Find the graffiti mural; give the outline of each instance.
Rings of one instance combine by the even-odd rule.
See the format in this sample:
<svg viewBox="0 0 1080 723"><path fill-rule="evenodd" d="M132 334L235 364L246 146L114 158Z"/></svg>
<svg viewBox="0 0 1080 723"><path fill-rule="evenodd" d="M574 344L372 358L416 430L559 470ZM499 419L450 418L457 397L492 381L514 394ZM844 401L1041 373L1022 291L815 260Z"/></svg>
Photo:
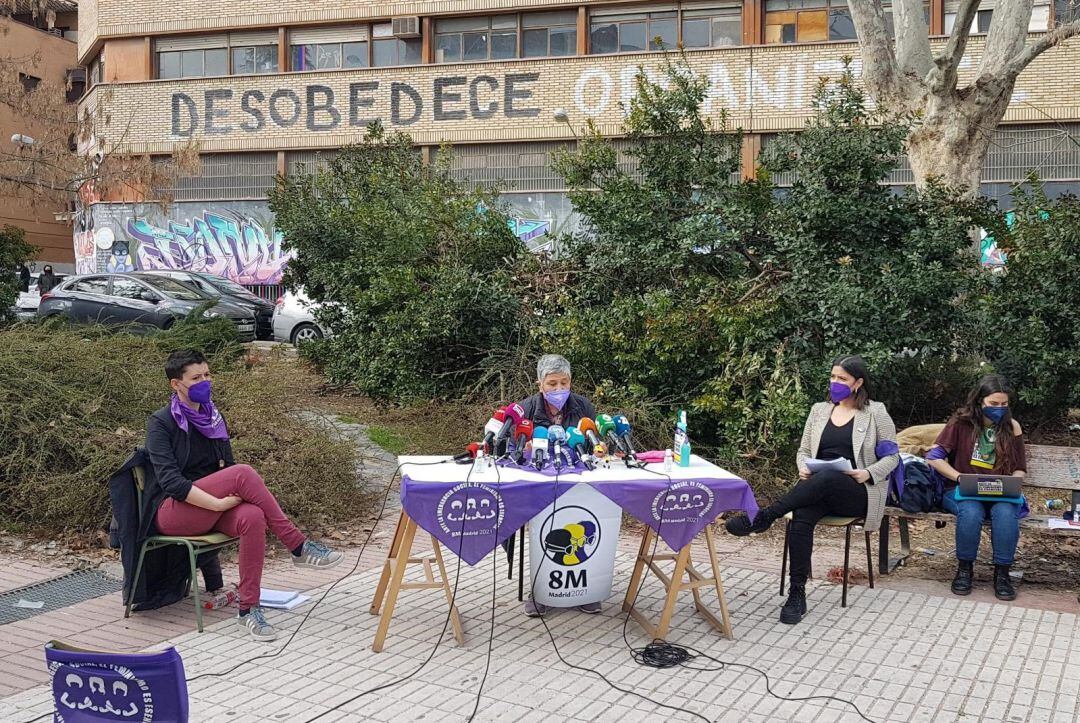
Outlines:
<svg viewBox="0 0 1080 723"><path fill-rule="evenodd" d="M289 256L282 247L282 234L273 227L273 218L265 202L239 201L214 204L183 202L173 204L167 215L158 207L123 204L98 204L93 207L93 239L97 251L94 271L118 271L171 269L204 272L228 278L245 285L279 285Z"/></svg>
<svg viewBox="0 0 1080 723"><path fill-rule="evenodd" d="M510 224L516 235L533 251L545 250L555 252L554 245L560 235L575 233L581 229L581 218L565 193L555 192L546 193L505 193L499 199L507 203L510 216Z"/></svg>

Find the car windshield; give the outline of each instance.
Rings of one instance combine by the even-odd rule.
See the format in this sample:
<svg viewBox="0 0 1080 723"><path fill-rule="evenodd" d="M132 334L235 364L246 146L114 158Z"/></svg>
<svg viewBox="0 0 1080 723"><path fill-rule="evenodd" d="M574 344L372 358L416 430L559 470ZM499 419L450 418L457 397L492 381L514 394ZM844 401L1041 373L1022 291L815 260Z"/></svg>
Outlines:
<svg viewBox="0 0 1080 723"><path fill-rule="evenodd" d="M147 274L145 275L139 275L137 278L172 298L180 300L201 301L210 298L206 295L199 292L175 280L165 277Z"/></svg>
<svg viewBox="0 0 1080 723"><path fill-rule="evenodd" d="M241 285L229 279L208 274L199 274L199 277L221 291L231 294L248 295L252 295L252 292Z"/></svg>

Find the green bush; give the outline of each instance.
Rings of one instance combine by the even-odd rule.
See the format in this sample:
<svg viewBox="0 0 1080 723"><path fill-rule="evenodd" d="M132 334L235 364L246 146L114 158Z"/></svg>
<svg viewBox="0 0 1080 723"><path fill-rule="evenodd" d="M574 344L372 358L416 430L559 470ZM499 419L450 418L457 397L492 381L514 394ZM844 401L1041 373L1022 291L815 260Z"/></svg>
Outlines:
<svg viewBox="0 0 1080 723"><path fill-rule="evenodd" d="M37 251L35 247L25 242L25 234L22 229L12 226L5 226L0 229L0 321L8 320L11 315L11 308L17 300L19 291L17 270L22 267L23 263L31 260Z"/></svg>
<svg viewBox="0 0 1080 723"><path fill-rule="evenodd" d="M1031 192L1016 191L1015 223L1000 242L1009 256L1003 273L984 273L978 295L973 297L971 305L970 343L1016 386L1021 403L1021 417L1035 422L1058 421L1071 408L1080 407L1080 237L1080 200L1069 194L1051 202L1037 185Z"/></svg>
<svg viewBox="0 0 1080 723"><path fill-rule="evenodd" d="M298 253L287 269L286 284L303 287L312 300L328 303L318 314L334 335L308 351L333 380L352 384L374 398L419 399L488 386L520 338L523 315L516 274L529 262L523 245L510 229L507 218L492 193L468 190L451 179L444 166L425 164L406 135L384 137L376 126L361 144L346 148L324 171L288 179L271 194L271 207L289 248Z"/></svg>

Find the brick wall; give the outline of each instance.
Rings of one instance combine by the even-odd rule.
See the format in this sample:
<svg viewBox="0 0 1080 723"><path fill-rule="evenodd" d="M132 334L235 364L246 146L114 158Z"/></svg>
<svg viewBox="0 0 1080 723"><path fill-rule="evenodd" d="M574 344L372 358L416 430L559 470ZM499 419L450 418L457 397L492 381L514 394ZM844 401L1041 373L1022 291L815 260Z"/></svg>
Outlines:
<svg viewBox="0 0 1080 723"><path fill-rule="evenodd" d="M553 119L553 110L563 107L577 130L591 119L603 134L619 132L620 104L630 100L638 65L655 74L665 57L658 53L641 54L349 70L112 84L101 103L111 114L112 142L121 141L135 152L169 152L175 143L193 136L206 151L291 149L336 147L358 140L368 119L380 118L389 129L408 131L419 144L488 142L572 138L569 128ZM727 108L730 126L758 133L801 128L811 113L810 103L818 77L839 75L842 55L859 55L855 43L832 43L815 45L748 47L687 52L692 69L709 77L713 85L709 109L716 119ZM1080 67L1080 40L1073 40L1044 54L1021 75L1006 122L1080 119L1080 102L1073 69ZM961 84L972 78L982 50L983 38L972 38L961 71ZM95 102L101 91L93 91L85 102Z"/></svg>

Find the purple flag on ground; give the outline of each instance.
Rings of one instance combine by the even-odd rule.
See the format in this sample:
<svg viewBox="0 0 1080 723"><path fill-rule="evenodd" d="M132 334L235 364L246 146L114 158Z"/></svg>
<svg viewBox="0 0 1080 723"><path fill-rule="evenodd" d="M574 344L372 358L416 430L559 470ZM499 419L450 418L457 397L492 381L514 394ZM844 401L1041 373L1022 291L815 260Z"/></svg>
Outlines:
<svg viewBox="0 0 1080 723"><path fill-rule="evenodd" d="M570 488L573 483L540 481L532 482L519 481L499 483L479 482L418 482L404 476L401 489L402 506L410 518L468 564L475 565L547 505Z"/></svg>
<svg viewBox="0 0 1080 723"><path fill-rule="evenodd" d="M57 723L100 723L120 721L139 723L185 723L189 720L188 697L182 660L175 648L153 653L131 654L89 651L71 647L57 641L45 645L45 655L50 675L55 708L54 719Z"/></svg>
<svg viewBox="0 0 1080 723"><path fill-rule="evenodd" d="M674 550L680 550L721 513L730 510L743 510L752 518L757 514L758 506L751 489L746 481L739 479L704 478L695 480L679 480L645 479L630 481L596 481L592 486L617 504L634 518L650 526Z"/></svg>

